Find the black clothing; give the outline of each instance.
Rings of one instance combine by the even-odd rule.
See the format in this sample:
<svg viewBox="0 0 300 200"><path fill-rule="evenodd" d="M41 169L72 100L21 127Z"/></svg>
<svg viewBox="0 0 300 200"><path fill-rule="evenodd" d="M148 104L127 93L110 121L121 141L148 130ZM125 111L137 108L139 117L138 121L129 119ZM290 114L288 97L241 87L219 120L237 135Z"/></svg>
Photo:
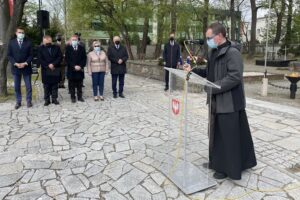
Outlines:
<svg viewBox="0 0 300 200"><path fill-rule="evenodd" d="M180 47L178 43L174 42L174 43L172 46L169 41L168 43L165 44L163 53L163 57L165 64L166 62L165 66L168 67L176 68L177 65L180 60Z"/></svg>
<svg viewBox="0 0 300 200"><path fill-rule="evenodd" d="M82 88L83 80L77 80L71 79L70 81L69 79L70 91L71 99L76 99L75 90L76 88L77 92L77 97L78 99L82 99Z"/></svg>
<svg viewBox="0 0 300 200"><path fill-rule="evenodd" d="M164 47L163 56L163 57L165 64L166 62L165 67L173 68L177 68L177 65L180 60L180 48L179 44L174 41L173 40L174 44L172 45L171 46L170 42L166 43ZM165 88L168 89L169 87L169 71L165 70Z"/></svg>
<svg viewBox="0 0 300 200"><path fill-rule="evenodd" d="M116 95L118 94L116 93L123 94L124 83L125 75L126 74L112 74L112 86L113 94ZM117 81L119 78L119 91L117 91Z"/></svg>
<svg viewBox="0 0 300 200"><path fill-rule="evenodd" d="M209 156L210 166L217 172L222 173L233 179L241 179L241 174L243 170L253 167L257 164L255 154L254 148L249 126L245 109L246 105L245 100L243 82L243 63L240 51L228 41L209 52L208 63L206 69L197 69L193 71L201 76L206 78L217 85L221 86L221 89L213 88L211 94L208 90L208 97L212 94L212 101L210 102L211 112L209 117L210 123L209 148Z"/></svg>
<svg viewBox="0 0 300 200"><path fill-rule="evenodd" d="M33 49L32 42L25 37L22 42L21 45L19 42L17 38L11 40L8 45L8 51L7 55L9 60L12 65L12 66L11 70L13 75L31 75L32 73L31 63L33 58ZM19 68L15 66L15 63L24 63L25 61L28 65L23 68L19 69Z"/></svg>
<svg viewBox="0 0 300 200"><path fill-rule="evenodd" d="M42 82L45 84L54 84L58 83L61 79L60 63L61 63L63 57L61 51L59 47L55 45L47 46L42 45L39 47L38 54L38 59L41 66ZM48 67L50 63L54 65L54 69L52 70Z"/></svg>
<svg viewBox="0 0 300 200"><path fill-rule="evenodd" d="M69 45L67 45L65 53L65 58L67 66L67 76L69 80L83 80L84 78L84 68L86 64L86 58L87 60L85 49L80 45L78 45L76 51L73 46ZM75 66L77 65L81 67L81 70L77 71L75 70Z"/></svg>
<svg viewBox="0 0 300 200"><path fill-rule="evenodd" d="M232 179L237 180L241 179L241 172L246 169L256 166L256 159L254 149L246 113L244 109L236 112L224 114L217 114L215 120L215 127L213 143L213 147L211 153L211 162L212 168L218 172L225 173L228 177Z"/></svg>
<svg viewBox="0 0 300 200"><path fill-rule="evenodd" d="M123 45L119 45L119 46L118 50L115 45L113 45L108 48L107 56L111 63L111 74L125 74L127 71L126 66L126 62L128 59L128 54L126 49ZM124 61L120 64L118 62L118 60L121 59Z"/></svg>
<svg viewBox="0 0 300 200"><path fill-rule="evenodd" d="M54 84L46 84L42 85L44 86L44 99L46 102L50 102L50 95L52 99L52 103L54 101L57 101L58 95L58 83Z"/></svg>

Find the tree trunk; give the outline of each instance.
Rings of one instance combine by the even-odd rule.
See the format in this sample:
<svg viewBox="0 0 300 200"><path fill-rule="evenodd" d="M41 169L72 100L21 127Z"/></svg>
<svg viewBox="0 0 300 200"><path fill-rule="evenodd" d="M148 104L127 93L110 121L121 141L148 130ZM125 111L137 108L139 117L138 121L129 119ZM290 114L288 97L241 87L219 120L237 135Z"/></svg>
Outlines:
<svg viewBox="0 0 300 200"><path fill-rule="evenodd" d="M285 5L285 0L281 0L281 9L278 15L277 20L276 31L276 35L274 41L275 44L278 44L280 40L282 29L282 23L283 17L285 13L286 3Z"/></svg>
<svg viewBox="0 0 300 200"><path fill-rule="evenodd" d="M163 25L163 18L158 18L158 23L157 28L158 26L157 30L158 28L157 33L157 41L154 54L154 58L157 58L161 56L161 48L163 40L163 30L164 32Z"/></svg>
<svg viewBox="0 0 300 200"><path fill-rule="evenodd" d="M9 15L9 10L8 1L6 0L0 0L0 18L1 24L0 22L1 28L1 37L0 39L3 43L3 45L0 45L0 96L7 96L7 72L6 74L7 67L6 69L7 63L7 48L6 31L8 27L9 23L10 16Z"/></svg>
<svg viewBox="0 0 300 200"><path fill-rule="evenodd" d="M288 13L287 22L286 31L285 44L288 48L290 46L292 37L292 22L293 6L293 0L288 0L289 3L288 8Z"/></svg>
<svg viewBox="0 0 300 200"><path fill-rule="evenodd" d="M176 24L177 18L176 20L177 6L177 0L172 0L171 3L172 3L171 6L171 30L172 32L176 32Z"/></svg>
<svg viewBox="0 0 300 200"><path fill-rule="evenodd" d="M164 0L160 0L159 2L160 4L158 5L160 5L158 9L157 16L157 24L157 42L155 47L154 58L159 58L161 55L161 48L163 41L164 24L164 20L166 12L164 12L162 11L162 7L165 6L165 2Z"/></svg>
<svg viewBox="0 0 300 200"><path fill-rule="evenodd" d="M128 36L129 36L126 26L125 28L125 33L123 30L121 33L123 37L125 44L129 57L129 59L134 60L134 58L131 47L131 43Z"/></svg>
<svg viewBox="0 0 300 200"><path fill-rule="evenodd" d="M257 12L256 1L254 0L250 0L251 6L252 19L251 26L251 37L249 45L249 49L248 56L250 58L252 58L255 53L256 45L256 32L257 16Z"/></svg>
<svg viewBox="0 0 300 200"><path fill-rule="evenodd" d="M149 16L147 15L144 19L143 34L143 36L141 44L141 48L140 52L139 59L145 59L147 44L148 35L149 29Z"/></svg>
<svg viewBox="0 0 300 200"><path fill-rule="evenodd" d="M8 61L7 56L8 44L17 26L21 21L23 14L24 6L27 1L28 0L14 0L14 5L13 14L11 17L7 14L8 8L8 1L6 0L0 0L0 15L1 19L0 20L4 20L2 22L2 24L7 27L3 27L4 31L2 37L3 46L2 47L0 51L0 96L7 96L7 67Z"/></svg>
<svg viewBox="0 0 300 200"><path fill-rule="evenodd" d="M230 13L231 17L230 15L231 19L231 38L229 38L233 41L237 40L236 39L236 23L235 8L235 0L230 0Z"/></svg>
<svg viewBox="0 0 300 200"><path fill-rule="evenodd" d="M202 24L203 32L203 38L206 38L206 32L208 27L208 23L209 9L209 0L205 0L204 5L203 21L203 26ZM206 57L206 56L208 52L208 48L206 40L205 41L203 56Z"/></svg>

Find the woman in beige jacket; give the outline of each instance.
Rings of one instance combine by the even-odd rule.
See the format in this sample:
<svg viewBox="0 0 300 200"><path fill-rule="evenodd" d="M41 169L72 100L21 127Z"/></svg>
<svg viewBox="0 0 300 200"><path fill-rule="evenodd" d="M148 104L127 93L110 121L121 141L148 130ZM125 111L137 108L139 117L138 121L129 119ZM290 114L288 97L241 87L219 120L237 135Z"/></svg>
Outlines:
<svg viewBox="0 0 300 200"><path fill-rule="evenodd" d="M94 41L93 44L93 51L89 52L87 56L87 64L88 74L93 77L92 78L93 91L94 99L95 101L99 101L99 98L102 102L104 100L103 95L105 74L108 72L109 68L108 59L106 54L102 49L101 51L100 45L101 45L99 41ZM98 90L99 92L99 97L98 94Z"/></svg>

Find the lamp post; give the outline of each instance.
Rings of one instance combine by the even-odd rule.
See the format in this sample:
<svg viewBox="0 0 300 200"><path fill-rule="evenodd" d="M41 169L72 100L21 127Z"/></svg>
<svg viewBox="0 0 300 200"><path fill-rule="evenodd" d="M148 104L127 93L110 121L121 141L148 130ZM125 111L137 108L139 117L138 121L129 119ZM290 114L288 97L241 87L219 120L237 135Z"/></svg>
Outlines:
<svg viewBox="0 0 300 200"><path fill-rule="evenodd" d="M263 83L262 88L261 95L263 96L267 96L268 90L268 86L267 69L267 60L268 48L269 32L270 19L271 7L271 0L269 0L269 9L268 13L267 28L267 34L266 43L265 54L264 71L264 76L262 82Z"/></svg>

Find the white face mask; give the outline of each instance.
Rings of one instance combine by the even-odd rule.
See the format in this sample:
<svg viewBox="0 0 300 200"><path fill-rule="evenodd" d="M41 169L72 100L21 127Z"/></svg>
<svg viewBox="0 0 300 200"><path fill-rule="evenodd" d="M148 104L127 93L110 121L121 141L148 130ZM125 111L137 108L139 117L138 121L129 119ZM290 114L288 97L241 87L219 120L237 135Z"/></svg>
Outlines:
<svg viewBox="0 0 300 200"><path fill-rule="evenodd" d="M71 41L73 47L77 47L78 45L78 41L76 40L72 40L74 41Z"/></svg>
<svg viewBox="0 0 300 200"><path fill-rule="evenodd" d="M24 33L17 33L17 39L21 40L24 39L25 35Z"/></svg>
<svg viewBox="0 0 300 200"><path fill-rule="evenodd" d="M100 52L100 47L94 47L94 50L98 52Z"/></svg>

